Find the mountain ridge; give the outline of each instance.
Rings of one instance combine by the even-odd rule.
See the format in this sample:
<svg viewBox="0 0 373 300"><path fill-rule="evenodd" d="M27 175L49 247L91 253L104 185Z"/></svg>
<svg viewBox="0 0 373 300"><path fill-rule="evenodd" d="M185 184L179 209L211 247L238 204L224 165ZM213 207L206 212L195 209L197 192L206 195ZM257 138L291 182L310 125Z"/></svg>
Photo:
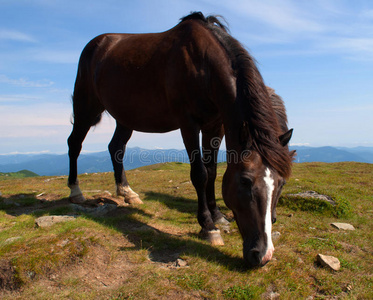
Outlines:
<svg viewBox="0 0 373 300"><path fill-rule="evenodd" d="M17 172L21 170L29 170L39 175L51 176L58 175L67 175L69 163L67 154L59 154L44 153L40 154L18 154L0 155L0 172L4 173L13 172ZM358 147L352 148L327 146L323 147L291 146L290 150L296 150L297 154L295 161L296 163L309 162L323 162L330 163L335 162L350 161L366 163L373 163L373 147ZM127 170L134 169L143 166L167 162L181 162L188 163L189 161L185 150L171 149L154 149L152 150L135 147L133 148L127 148L124 160L124 165ZM82 153L78 160L78 173L91 173L112 171L112 165L110 156L108 151L102 151L90 153ZM218 162L225 162L226 154L226 150L220 150L218 157Z"/></svg>

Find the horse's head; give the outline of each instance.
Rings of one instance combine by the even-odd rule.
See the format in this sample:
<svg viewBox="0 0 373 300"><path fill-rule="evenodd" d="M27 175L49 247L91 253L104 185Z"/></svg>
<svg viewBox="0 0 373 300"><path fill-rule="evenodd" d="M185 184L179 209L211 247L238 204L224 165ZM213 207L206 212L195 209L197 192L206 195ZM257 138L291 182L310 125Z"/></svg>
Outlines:
<svg viewBox="0 0 373 300"><path fill-rule="evenodd" d="M247 151L237 162L229 163L223 181L223 197L226 204L233 212L241 234L243 239L243 257L248 264L253 267L264 265L272 259L274 248L271 236L272 224L276 222L276 206L282 190L285 180L278 172L269 166L256 151ZM291 132L281 143L286 146L291 136Z"/></svg>

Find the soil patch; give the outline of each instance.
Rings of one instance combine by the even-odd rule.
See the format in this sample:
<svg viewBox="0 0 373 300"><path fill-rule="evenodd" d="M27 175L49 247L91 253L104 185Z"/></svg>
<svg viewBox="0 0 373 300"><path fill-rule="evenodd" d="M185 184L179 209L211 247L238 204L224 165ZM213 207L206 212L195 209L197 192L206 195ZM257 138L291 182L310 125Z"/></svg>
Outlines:
<svg viewBox="0 0 373 300"><path fill-rule="evenodd" d="M12 291L18 289L20 285L18 279L17 281L16 273L15 269L9 261L3 259L1 260L0 261L0 290L8 290Z"/></svg>

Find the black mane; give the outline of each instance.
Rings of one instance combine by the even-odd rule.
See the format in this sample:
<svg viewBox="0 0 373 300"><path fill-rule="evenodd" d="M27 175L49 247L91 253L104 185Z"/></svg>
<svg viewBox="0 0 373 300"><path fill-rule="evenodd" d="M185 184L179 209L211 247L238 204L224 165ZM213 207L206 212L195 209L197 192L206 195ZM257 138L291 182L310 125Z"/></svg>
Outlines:
<svg viewBox="0 0 373 300"><path fill-rule="evenodd" d="M291 170L292 157L287 148L282 146L279 141L279 136L283 134L280 122L272 104L269 94L254 59L242 45L242 44L230 35L226 26L219 20L223 17L215 16L210 16L206 17L200 12L195 12L181 19L181 22L188 20L198 20L204 23L210 29L227 53L231 61L232 67L236 77L237 95L237 100L242 109L242 120L248 123L251 140L250 148L258 152L267 163L276 170L282 176L286 178L290 176Z"/></svg>

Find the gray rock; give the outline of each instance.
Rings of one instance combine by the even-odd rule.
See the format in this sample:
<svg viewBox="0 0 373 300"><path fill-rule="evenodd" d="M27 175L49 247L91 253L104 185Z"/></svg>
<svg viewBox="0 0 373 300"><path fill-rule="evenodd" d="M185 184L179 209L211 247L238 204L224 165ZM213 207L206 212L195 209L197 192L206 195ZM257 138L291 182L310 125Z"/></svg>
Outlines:
<svg viewBox="0 0 373 300"><path fill-rule="evenodd" d="M118 205L105 203L106 204L95 207L86 207L76 204L70 204L70 206L74 211L84 213L90 214L96 216L100 216L104 215L109 212L116 209Z"/></svg>
<svg viewBox="0 0 373 300"><path fill-rule="evenodd" d="M338 271L340 268L340 261L336 257L320 254L317 255L317 260L322 266L327 267L334 271Z"/></svg>
<svg viewBox="0 0 373 300"><path fill-rule="evenodd" d="M277 292L273 292L273 291L268 295L268 299L273 300L281 299L280 298L280 294Z"/></svg>
<svg viewBox="0 0 373 300"><path fill-rule="evenodd" d="M176 265L176 267L185 267L187 266L187 262L179 258L178 258L175 263Z"/></svg>
<svg viewBox="0 0 373 300"><path fill-rule="evenodd" d="M276 241L280 238L281 234L281 233L277 231L273 231L275 232L272 232L271 237L272 235L272 240L275 241Z"/></svg>
<svg viewBox="0 0 373 300"><path fill-rule="evenodd" d="M76 216L44 216L36 219L35 222L38 227L49 227L53 225L58 223L72 221L76 219Z"/></svg>
<svg viewBox="0 0 373 300"><path fill-rule="evenodd" d="M285 196L294 197L298 197L310 199L317 199L322 200L328 202L335 207L336 203L330 196L326 195L320 194L314 191L305 191L307 192L303 192L295 194L288 194Z"/></svg>
<svg viewBox="0 0 373 300"><path fill-rule="evenodd" d="M332 226L340 230L355 230L354 226L350 224L346 223L331 223L331 227Z"/></svg>

